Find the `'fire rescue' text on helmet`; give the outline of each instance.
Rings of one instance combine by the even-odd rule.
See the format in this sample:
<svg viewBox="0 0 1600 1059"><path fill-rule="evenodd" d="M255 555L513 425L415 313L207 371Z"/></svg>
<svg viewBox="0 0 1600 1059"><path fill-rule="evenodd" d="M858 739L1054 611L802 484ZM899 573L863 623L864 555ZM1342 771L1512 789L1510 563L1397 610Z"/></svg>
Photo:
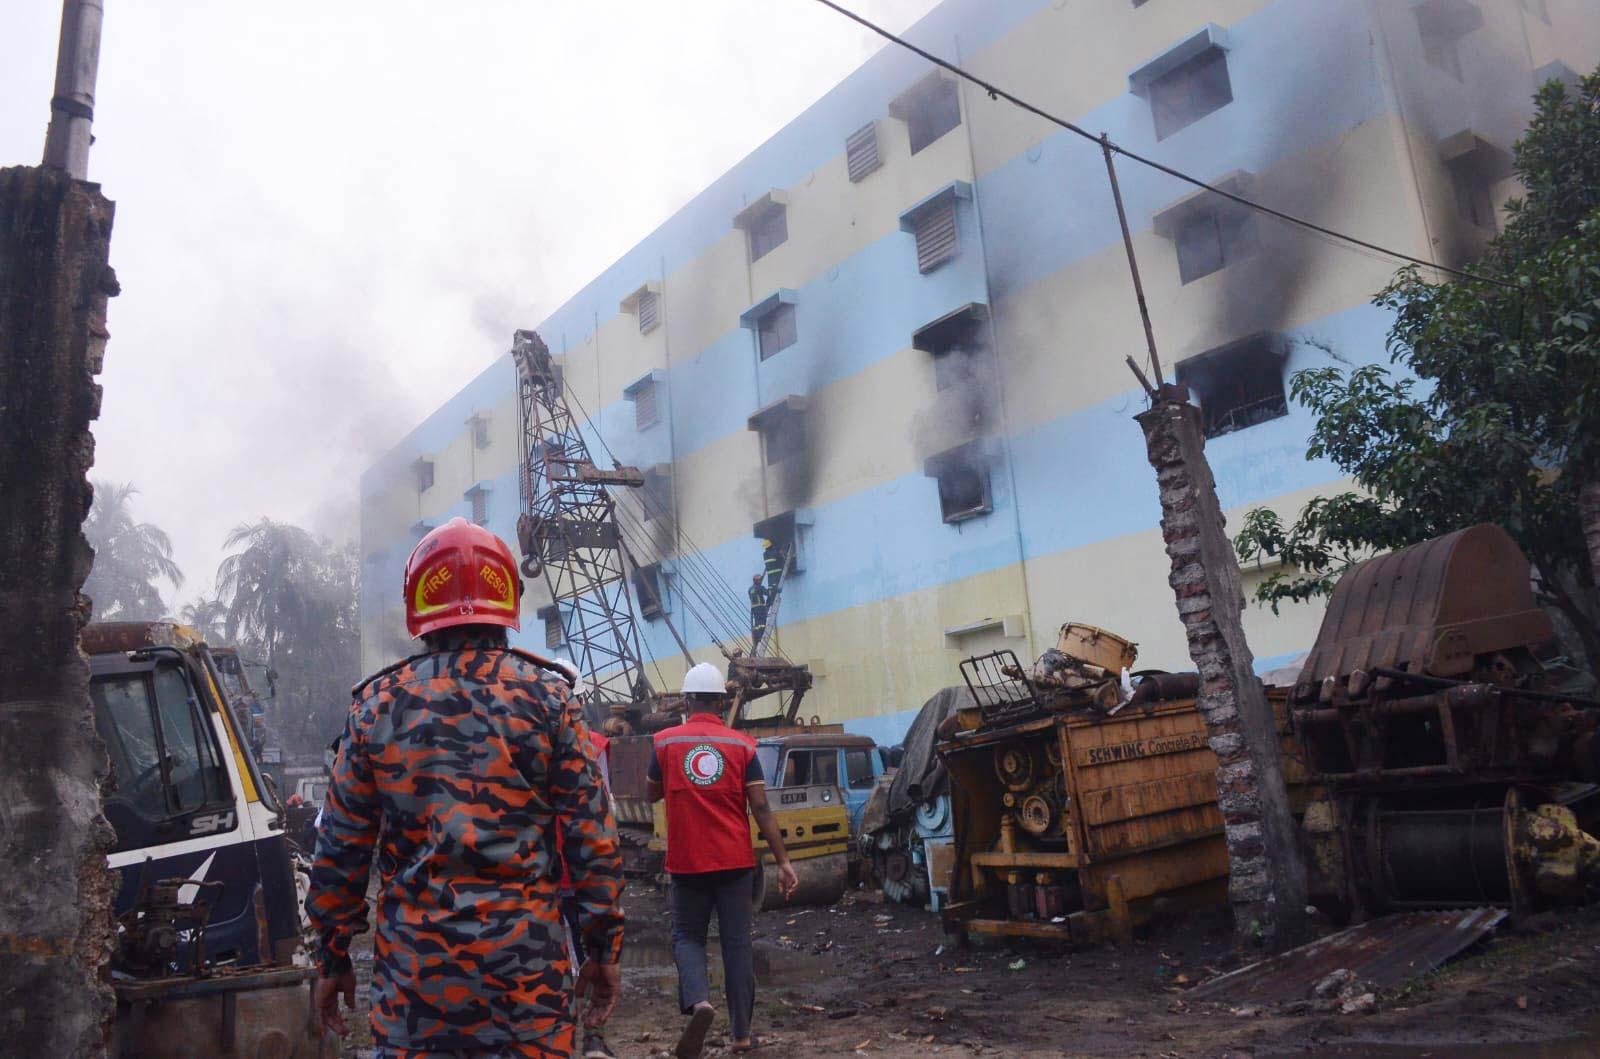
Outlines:
<svg viewBox="0 0 1600 1059"><path fill-rule="evenodd" d="M457 516L424 536L413 551L405 568L404 585L407 631L415 637L452 626L475 624L497 625L520 630L519 605L522 585L508 547L491 531Z"/></svg>

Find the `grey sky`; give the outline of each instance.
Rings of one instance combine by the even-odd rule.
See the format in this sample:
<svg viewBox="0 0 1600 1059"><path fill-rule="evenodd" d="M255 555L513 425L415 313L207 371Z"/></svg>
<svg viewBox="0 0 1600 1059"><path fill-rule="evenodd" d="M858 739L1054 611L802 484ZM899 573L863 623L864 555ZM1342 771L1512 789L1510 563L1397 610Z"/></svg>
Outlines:
<svg viewBox="0 0 1600 1059"><path fill-rule="evenodd" d="M90 174L118 205L111 253L124 293L113 301L94 477L137 483L136 515L168 529L188 580L169 605L209 591L227 529L266 514L334 535L353 534L360 469L507 348L512 328L536 323L695 194L876 51L878 41L810 0L588 0L560 3L547 0L195 2L191 0L108 0ZM0 164L37 164L46 127L59 16L56 0L5 0L0 33ZM936 0L857 0L856 8L898 30L933 8Z"/></svg>

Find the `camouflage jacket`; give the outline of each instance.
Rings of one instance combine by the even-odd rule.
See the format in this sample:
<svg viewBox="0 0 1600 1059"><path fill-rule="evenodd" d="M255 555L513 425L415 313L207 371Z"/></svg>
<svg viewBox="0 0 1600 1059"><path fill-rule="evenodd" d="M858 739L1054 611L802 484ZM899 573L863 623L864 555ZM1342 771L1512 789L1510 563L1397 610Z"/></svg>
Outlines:
<svg viewBox="0 0 1600 1059"><path fill-rule="evenodd" d="M351 936L366 928L369 869L376 848L378 869L372 1023L376 1038L389 1045L458 1048L534 1039L571 1019L567 999L571 975L559 907L556 832L561 827L588 950L603 960L619 959L623 930L621 865L614 821L581 732L566 719L567 685L527 654L487 645L414 656L356 687L351 715L335 761L317 844L307 910L321 940L319 958L325 976L348 971Z"/></svg>

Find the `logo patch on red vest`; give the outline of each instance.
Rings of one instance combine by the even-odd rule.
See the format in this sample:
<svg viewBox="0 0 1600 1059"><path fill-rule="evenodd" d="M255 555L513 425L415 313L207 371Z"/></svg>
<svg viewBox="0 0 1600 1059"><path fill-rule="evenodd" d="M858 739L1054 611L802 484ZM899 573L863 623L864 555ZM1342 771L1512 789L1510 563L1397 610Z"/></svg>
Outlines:
<svg viewBox="0 0 1600 1059"><path fill-rule="evenodd" d="M699 744L690 749L683 760L683 771L687 779L696 786L707 787L716 783L725 772L725 761L722 754L713 744Z"/></svg>

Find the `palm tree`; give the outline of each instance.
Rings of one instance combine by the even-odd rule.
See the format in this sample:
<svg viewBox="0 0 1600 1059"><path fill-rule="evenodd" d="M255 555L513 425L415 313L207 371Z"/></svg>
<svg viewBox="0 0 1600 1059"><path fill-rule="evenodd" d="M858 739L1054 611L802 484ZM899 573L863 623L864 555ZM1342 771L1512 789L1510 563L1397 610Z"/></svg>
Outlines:
<svg viewBox="0 0 1600 1059"><path fill-rule="evenodd" d="M183 574L173 559L170 537L155 524L134 521L130 503L137 490L131 483L98 482L93 483L94 502L82 528L96 555L83 592L92 600L97 620L158 620L166 613L156 581L168 580L176 590L183 584Z"/></svg>
<svg viewBox="0 0 1600 1059"><path fill-rule="evenodd" d="M228 606L220 599L202 594L183 606L179 615L181 622L198 630L209 643L220 644L226 641L226 622L228 615Z"/></svg>
<svg viewBox="0 0 1600 1059"><path fill-rule="evenodd" d="M224 558L218 569L217 582L220 597L227 601L226 632L230 640L241 634L259 643L271 665L287 640L296 640L312 628L318 616L318 577L321 555L318 541L300 527L263 517L258 523L237 525L226 538L225 548L238 549Z"/></svg>
<svg viewBox="0 0 1600 1059"><path fill-rule="evenodd" d="M220 564L217 576L219 596L226 604L226 636L263 657L277 673L277 694L269 724L285 742L320 748L336 732L348 708L348 689L359 675L359 636L357 606L359 560L353 544L338 548L296 526L266 519L234 527L224 545L233 551Z"/></svg>

